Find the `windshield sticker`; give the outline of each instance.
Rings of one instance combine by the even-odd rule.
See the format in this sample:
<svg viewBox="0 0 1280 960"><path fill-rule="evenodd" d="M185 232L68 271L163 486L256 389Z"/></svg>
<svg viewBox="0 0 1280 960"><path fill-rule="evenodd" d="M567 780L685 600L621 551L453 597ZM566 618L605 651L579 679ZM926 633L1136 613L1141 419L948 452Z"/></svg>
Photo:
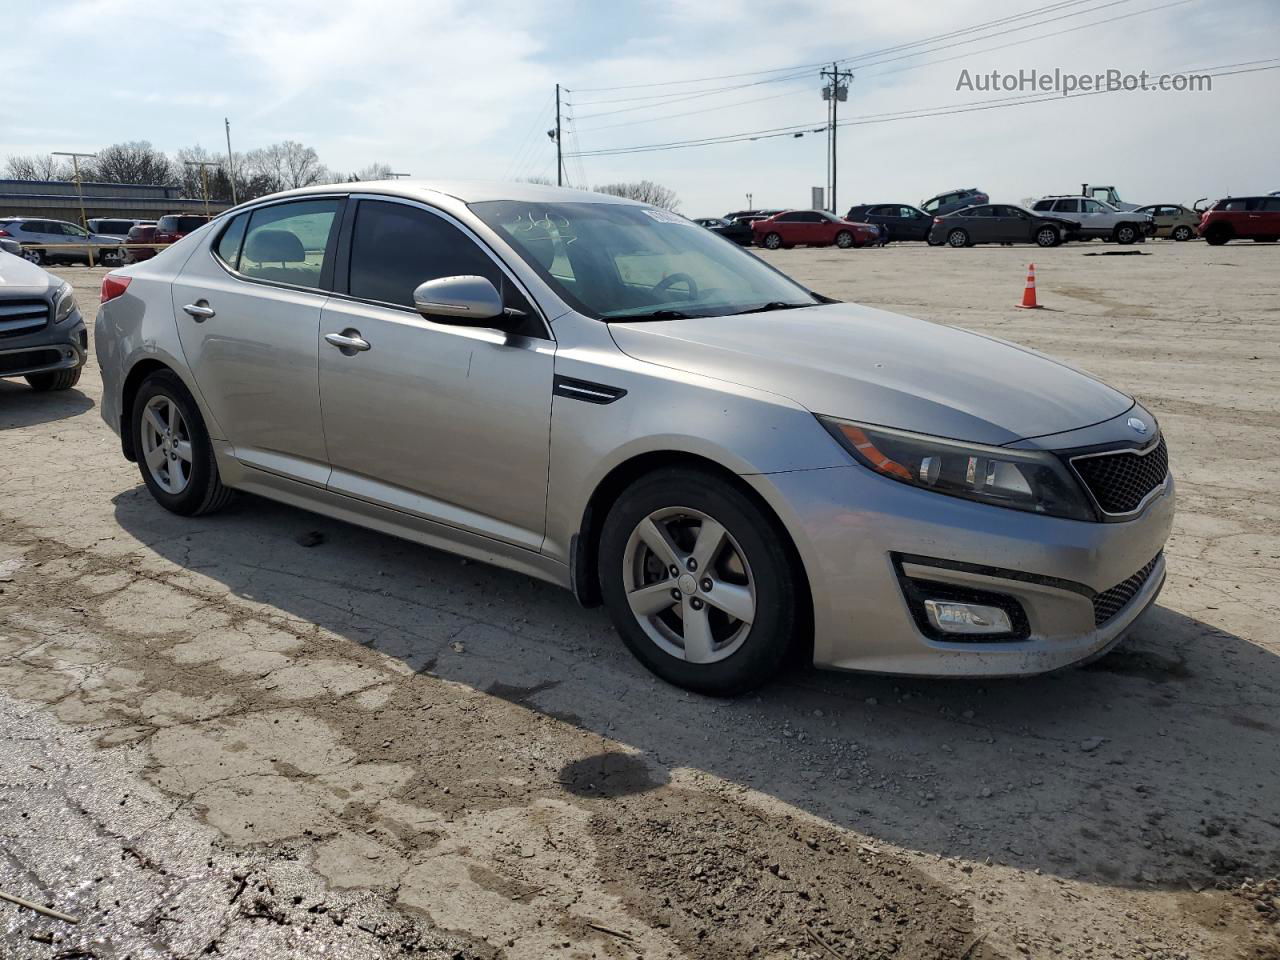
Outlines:
<svg viewBox="0 0 1280 960"><path fill-rule="evenodd" d="M642 212L657 222L681 225L687 225L694 226L695 224L685 218L673 213L663 210L648 208L643 208Z"/></svg>

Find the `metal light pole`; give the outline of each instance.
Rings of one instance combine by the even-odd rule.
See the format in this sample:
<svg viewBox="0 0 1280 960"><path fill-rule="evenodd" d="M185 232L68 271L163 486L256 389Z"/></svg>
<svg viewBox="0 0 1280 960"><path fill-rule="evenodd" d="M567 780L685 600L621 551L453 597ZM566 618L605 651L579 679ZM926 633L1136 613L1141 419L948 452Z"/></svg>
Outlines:
<svg viewBox="0 0 1280 960"><path fill-rule="evenodd" d="M84 204L82 181L79 168L79 158L96 158L96 154L92 153L62 152L53 152L51 156L68 156L72 158L74 174L73 179L76 185L81 216L81 226L88 232L87 216ZM94 266L93 248L91 243L87 245L88 251L88 262L90 267Z"/></svg>
<svg viewBox="0 0 1280 960"><path fill-rule="evenodd" d="M235 182L235 173L233 155L231 145L229 119L224 117L224 122L226 133L226 137L228 164L228 175L231 187L232 202L233 206L238 204L237 192Z"/></svg>

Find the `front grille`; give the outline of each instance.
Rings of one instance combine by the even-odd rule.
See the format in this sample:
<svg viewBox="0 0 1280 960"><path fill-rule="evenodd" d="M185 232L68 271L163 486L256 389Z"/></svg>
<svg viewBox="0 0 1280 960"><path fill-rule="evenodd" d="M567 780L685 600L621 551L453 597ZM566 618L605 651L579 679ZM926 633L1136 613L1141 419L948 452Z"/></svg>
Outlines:
<svg viewBox="0 0 1280 960"><path fill-rule="evenodd" d="M18 336L32 333L45 327L50 319L50 306L47 300L35 298L27 299L0 299L0 338Z"/></svg>
<svg viewBox="0 0 1280 960"><path fill-rule="evenodd" d="M1163 435L1155 447L1144 453L1129 451L1080 457L1072 459L1072 465L1102 510L1109 515L1126 514L1138 509L1149 494L1163 484L1168 473L1168 453Z"/></svg>
<svg viewBox="0 0 1280 960"><path fill-rule="evenodd" d="M1092 601L1095 615L1095 625L1100 627L1122 610L1142 589L1159 561L1161 554L1157 554L1152 560L1136 573L1119 584L1094 596Z"/></svg>

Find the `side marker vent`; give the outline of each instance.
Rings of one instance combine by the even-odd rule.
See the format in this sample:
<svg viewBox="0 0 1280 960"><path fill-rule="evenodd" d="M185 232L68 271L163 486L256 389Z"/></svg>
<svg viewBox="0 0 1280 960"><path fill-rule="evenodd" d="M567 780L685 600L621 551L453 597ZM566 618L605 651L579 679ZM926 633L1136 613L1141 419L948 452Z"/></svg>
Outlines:
<svg viewBox="0 0 1280 960"><path fill-rule="evenodd" d="M610 404L626 395L627 391L624 389L594 382L574 379L557 375L554 379L553 388L554 395L596 404Z"/></svg>

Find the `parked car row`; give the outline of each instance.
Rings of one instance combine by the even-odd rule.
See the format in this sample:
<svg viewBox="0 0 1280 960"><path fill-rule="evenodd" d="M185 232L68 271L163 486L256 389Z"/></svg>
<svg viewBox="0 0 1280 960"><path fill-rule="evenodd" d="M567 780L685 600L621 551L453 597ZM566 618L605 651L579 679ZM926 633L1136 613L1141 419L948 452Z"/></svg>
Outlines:
<svg viewBox="0 0 1280 960"><path fill-rule="evenodd" d="M149 259L157 252L153 249L132 250L117 246L140 243L171 244L210 221L206 215L170 214L153 221L127 218L89 218L87 230L77 224L65 221L33 217L0 217L0 239L9 239L20 245L19 254L35 264L77 263L86 264L90 261L87 244L99 245L100 249L95 250L93 260L107 266L117 266Z"/></svg>

